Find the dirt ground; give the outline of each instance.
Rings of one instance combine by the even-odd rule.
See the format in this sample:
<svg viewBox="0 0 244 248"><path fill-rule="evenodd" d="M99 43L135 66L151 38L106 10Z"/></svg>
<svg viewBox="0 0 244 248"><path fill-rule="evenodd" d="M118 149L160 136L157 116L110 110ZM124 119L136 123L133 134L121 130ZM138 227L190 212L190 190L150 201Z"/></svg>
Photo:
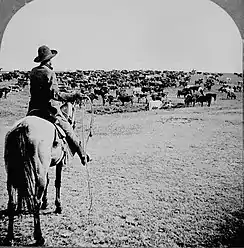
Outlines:
<svg viewBox="0 0 244 248"><path fill-rule="evenodd" d="M50 168L50 174L51 180L48 193L49 205L48 209L42 212L41 223L44 237L48 246L71 246L156 247L231 247L239 245L243 242L242 236L244 221L242 194L243 186L242 157L243 141L242 132L243 122L242 93L237 93L237 100L226 100L226 94L218 93L217 101L209 107L194 107L164 110L143 111L130 113L117 113L109 115L96 115L94 125L94 136L90 139L87 150L93 160L87 165L89 170L92 196L92 211L88 219L88 211L90 199L88 192L86 168L79 164L79 159L75 156L70 165L64 168L61 192L61 196L63 211L60 215L54 214L55 186L54 188L55 168ZM4 213L7 205L6 176L3 159L3 147L5 133L14 122L25 115L28 101L28 89L23 92L14 93L7 98L1 100L0 109L0 245L7 232L7 226L8 220ZM16 217L15 226L15 237L16 245L26 245L33 242L33 218L25 214L22 219ZM169 97L174 101L184 101L175 97L177 89L169 89ZM81 116L80 109L77 114L77 129L80 134L81 129L80 120Z"/></svg>

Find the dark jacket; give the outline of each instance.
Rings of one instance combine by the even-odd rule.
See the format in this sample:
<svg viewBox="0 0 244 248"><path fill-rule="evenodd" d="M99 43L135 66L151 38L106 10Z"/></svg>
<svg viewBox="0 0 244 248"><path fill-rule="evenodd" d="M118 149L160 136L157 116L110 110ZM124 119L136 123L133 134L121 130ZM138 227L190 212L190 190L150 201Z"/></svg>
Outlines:
<svg viewBox="0 0 244 248"><path fill-rule="evenodd" d="M61 101L71 101L75 98L75 93L68 93L60 92L57 81L55 72L46 65L40 65L34 68L33 68L30 74L30 93L31 97L30 99L28 113L33 109L37 109L42 112L46 112L52 115L56 115L56 114L60 113L60 109Z"/></svg>

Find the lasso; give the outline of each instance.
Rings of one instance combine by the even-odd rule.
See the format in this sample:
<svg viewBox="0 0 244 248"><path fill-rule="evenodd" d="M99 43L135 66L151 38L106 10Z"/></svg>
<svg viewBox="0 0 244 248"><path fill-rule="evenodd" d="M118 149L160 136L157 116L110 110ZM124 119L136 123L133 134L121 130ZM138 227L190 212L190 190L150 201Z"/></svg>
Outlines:
<svg viewBox="0 0 244 248"><path fill-rule="evenodd" d="M91 117L89 125L89 133L86 139L85 138L84 122L85 110L85 101L83 102L82 107L82 116L81 125L82 139L82 143L85 154L85 164L87 176L88 188L90 203L88 211L88 220L90 223L90 216L92 209L93 200L91 188L91 184L89 172L88 167L86 152L87 148L87 145L90 138L93 135L92 130L94 119L94 114L93 105L91 100L89 96L85 95L82 96L87 99L88 99L89 102L91 107Z"/></svg>

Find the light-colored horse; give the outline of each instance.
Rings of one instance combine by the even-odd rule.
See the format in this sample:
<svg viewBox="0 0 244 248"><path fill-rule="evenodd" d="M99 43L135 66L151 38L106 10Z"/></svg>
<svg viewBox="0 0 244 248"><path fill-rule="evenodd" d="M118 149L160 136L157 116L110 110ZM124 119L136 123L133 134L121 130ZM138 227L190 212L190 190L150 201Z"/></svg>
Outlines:
<svg viewBox="0 0 244 248"><path fill-rule="evenodd" d="M48 171L50 166L56 166L56 181L55 179L56 195L55 204L57 213L61 213L60 192L62 166L67 162L68 148L67 142L60 137L56 128L51 122L36 116L26 116L14 124L10 131L6 134L5 141L4 157L7 176L7 189L9 198L8 203L8 212L9 216L8 231L5 244L8 245L12 245L14 237L14 232L13 228L14 224L14 216L16 213L16 205L17 207L17 213L21 212L22 201L26 202L27 209L34 215L34 237L36 241L35 245L43 245L45 241L42 235L40 224L40 219L39 214L40 208L45 208L47 203ZM66 103L60 108L70 119L73 126L75 119L74 120L75 105L76 103Z"/></svg>

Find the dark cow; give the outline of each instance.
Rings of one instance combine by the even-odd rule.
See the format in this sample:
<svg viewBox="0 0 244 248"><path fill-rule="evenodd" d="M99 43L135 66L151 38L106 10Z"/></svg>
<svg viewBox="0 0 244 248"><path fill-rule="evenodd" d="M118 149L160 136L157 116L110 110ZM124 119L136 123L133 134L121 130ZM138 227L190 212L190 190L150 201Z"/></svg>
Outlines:
<svg viewBox="0 0 244 248"><path fill-rule="evenodd" d="M187 88L190 90L192 90L193 94L196 90L197 92L200 87L200 85L193 85Z"/></svg>
<svg viewBox="0 0 244 248"><path fill-rule="evenodd" d="M110 95L106 95L105 99L107 103L108 102L110 106L115 99L115 97L114 96L109 94Z"/></svg>
<svg viewBox="0 0 244 248"><path fill-rule="evenodd" d="M28 85L28 80L27 80L23 78L18 78L18 82L15 84L23 88L26 88L24 87Z"/></svg>
<svg viewBox="0 0 244 248"><path fill-rule="evenodd" d="M99 100L98 95L97 95L94 93L89 93L88 96L90 99L93 105L93 101L95 100Z"/></svg>
<svg viewBox="0 0 244 248"><path fill-rule="evenodd" d="M5 100L6 99L8 94L11 92L11 88L9 87L2 87L4 88L0 88L0 97L1 99L4 95Z"/></svg>
<svg viewBox="0 0 244 248"><path fill-rule="evenodd" d="M201 106L203 106L203 102L206 102L208 107L210 107L212 98L212 96L208 94L204 95L202 95L197 98L196 101L197 102L201 103Z"/></svg>
<svg viewBox="0 0 244 248"><path fill-rule="evenodd" d="M229 91L228 93L227 91L227 99L230 99L228 98L232 99L236 99L236 96L234 92Z"/></svg>
<svg viewBox="0 0 244 248"><path fill-rule="evenodd" d="M197 99L202 95L196 93L194 94L187 94L184 101L185 105L188 107L190 103L191 103L194 108L196 101L197 103Z"/></svg>
<svg viewBox="0 0 244 248"><path fill-rule="evenodd" d="M151 94L151 97L153 101L160 100L161 102L162 98L163 98L168 95L166 94L168 93L161 92L157 92L159 93L155 93Z"/></svg>
<svg viewBox="0 0 244 248"><path fill-rule="evenodd" d="M135 93L135 97L136 96L138 100L138 104L142 98L145 98L146 99L146 103L148 103L148 98L147 100L148 94L149 93Z"/></svg>
<svg viewBox="0 0 244 248"><path fill-rule="evenodd" d="M106 102L106 96L109 92L109 88L106 86L104 86L100 88L95 88L94 90L94 94L99 95L102 97L102 100L104 106Z"/></svg>
<svg viewBox="0 0 244 248"><path fill-rule="evenodd" d="M228 86L223 86L219 88L218 91L223 93L227 93L228 92L227 87Z"/></svg>
<svg viewBox="0 0 244 248"><path fill-rule="evenodd" d="M211 97L214 99L215 102L217 98L217 94L215 93L208 92L207 94L206 92L206 96Z"/></svg>
<svg viewBox="0 0 244 248"><path fill-rule="evenodd" d="M182 94L185 98L187 94L192 94L192 91L190 89L186 88L185 88L181 90L178 90L177 93L177 98L179 98Z"/></svg>
<svg viewBox="0 0 244 248"><path fill-rule="evenodd" d="M242 91L242 87L238 85L239 86L233 86L234 92L241 92Z"/></svg>
<svg viewBox="0 0 244 248"><path fill-rule="evenodd" d="M131 105L133 105L133 100L134 96L132 95L119 95L118 98L119 101L121 101L123 106L124 106L124 103L127 102L131 102Z"/></svg>

